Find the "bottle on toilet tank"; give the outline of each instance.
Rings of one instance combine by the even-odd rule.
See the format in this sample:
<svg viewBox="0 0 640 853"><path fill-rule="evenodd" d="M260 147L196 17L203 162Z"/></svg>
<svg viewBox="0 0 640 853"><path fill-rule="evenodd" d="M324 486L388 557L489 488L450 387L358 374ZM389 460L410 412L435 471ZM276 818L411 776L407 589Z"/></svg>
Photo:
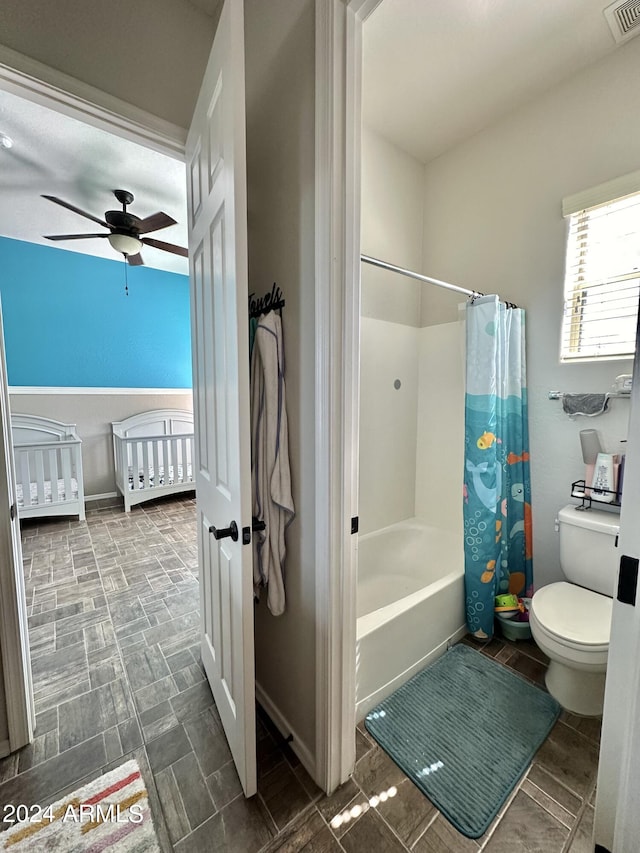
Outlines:
<svg viewBox="0 0 640 853"><path fill-rule="evenodd" d="M594 470L592 484L592 493L593 497L602 502L612 502L616 496L616 489L614 459L612 454L602 452L597 454Z"/></svg>
<svg viewBox="0 0 640 853"><path fill-rule="evenodd" d="M601 453L602 449L598 434L595 429L580 430L580 438L582 450L583 460L585 464L585 493L587 496L591 495L591 487L593 483L595 464L599 453Z"/></svg>

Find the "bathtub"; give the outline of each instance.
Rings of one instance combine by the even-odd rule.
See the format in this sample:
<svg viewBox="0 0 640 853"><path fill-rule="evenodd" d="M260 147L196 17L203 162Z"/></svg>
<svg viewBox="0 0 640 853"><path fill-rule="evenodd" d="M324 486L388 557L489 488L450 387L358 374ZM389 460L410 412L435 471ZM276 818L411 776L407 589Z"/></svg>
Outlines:
<svg viewBox="0 0 640 853"><path fill-rule="evenodd" d="M358 548L356 681L356 711L358 720L418 671L446 651L447 647L465 634L463 548L461 534L430 527L415 518L359 537Z"/></svg>

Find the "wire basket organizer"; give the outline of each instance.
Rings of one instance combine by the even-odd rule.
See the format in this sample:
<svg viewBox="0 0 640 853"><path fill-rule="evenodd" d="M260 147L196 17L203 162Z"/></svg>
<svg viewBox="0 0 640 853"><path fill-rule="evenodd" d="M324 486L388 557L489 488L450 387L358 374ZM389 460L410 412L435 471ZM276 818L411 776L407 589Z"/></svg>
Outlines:
<svg viewBox="0 0 640 853"><path fill-rule="evenodd" d="M571 497L581 500L583 508L587 509L591 507L592 503L603 504L614 507L621 507L621 494L617 491L602 489L595 490L591 487L587 487L585 478L574 481L571 485ZM608 497L611 494L612 498Z"/></svg>

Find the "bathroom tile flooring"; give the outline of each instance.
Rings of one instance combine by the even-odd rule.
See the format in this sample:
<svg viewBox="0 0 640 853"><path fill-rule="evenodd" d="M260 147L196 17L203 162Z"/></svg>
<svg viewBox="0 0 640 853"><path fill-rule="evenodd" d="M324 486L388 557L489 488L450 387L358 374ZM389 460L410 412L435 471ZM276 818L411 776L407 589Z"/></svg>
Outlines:
<svg viewBox="0 0 640 853"><path fill-rule="evenodd" d="M85 523L68 519L24 522L22 536L37 721L35 743L0 761L0 809L5 803L47 804L132 757L137 758L146 781L162 851L205 851L306 853L388 853L410 850L420 853L451 851L501 853L589 853L600 723L564 714L536 756L535 761L484 838L474 841L461 837L372 740L361 725L356 729L357 761L354 776L329 798L320 792L266 717L257 716L258 795L247 802L243 797L211 694L202 672L198 650L198 595L194 500L184 497L144 505L125 515L120 505L102 505L89 511ZM494 640L480 650L538 684L543 682L546 661L534 644ZM369 800L394 786L398 794L369 808Z"/></svg>

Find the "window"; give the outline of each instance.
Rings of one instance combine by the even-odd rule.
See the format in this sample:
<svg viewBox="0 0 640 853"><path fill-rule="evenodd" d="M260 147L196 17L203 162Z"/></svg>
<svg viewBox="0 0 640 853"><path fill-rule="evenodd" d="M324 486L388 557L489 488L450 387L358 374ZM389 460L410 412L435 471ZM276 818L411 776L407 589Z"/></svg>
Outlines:
<svg viewBox="0 0 640 853"><path fill-rule="evenodd" d="M561 362L614 358L634 358L636 329L640 291L640 181L639 172L564 200L563 211L569 218L561 347Z"/></svg>

